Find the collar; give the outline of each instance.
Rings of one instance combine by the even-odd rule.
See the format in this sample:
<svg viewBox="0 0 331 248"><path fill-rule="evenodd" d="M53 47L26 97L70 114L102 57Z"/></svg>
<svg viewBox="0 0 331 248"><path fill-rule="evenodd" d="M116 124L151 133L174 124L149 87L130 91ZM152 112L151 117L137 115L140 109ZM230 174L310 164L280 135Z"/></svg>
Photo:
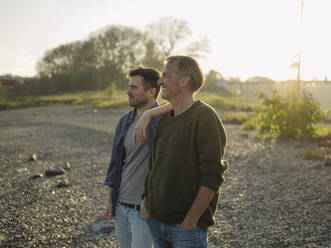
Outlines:
<svg viewBox="0 0 331 248"><path fill-rule="evenodd" d="M136 111L137 111L135 107L134 109L129 112L128 121L129 123L133 123L136 115ZM158 102L156 101L155 101L151 108L154 108L159 106Z"/></svg>

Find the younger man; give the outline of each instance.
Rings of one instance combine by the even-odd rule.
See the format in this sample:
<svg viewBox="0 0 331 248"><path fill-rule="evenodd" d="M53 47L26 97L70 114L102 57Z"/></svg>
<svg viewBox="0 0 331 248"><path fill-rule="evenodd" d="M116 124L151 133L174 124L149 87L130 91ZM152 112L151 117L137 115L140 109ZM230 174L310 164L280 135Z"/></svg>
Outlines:
<svg viewBox="0 0 331 248"><path fill-rule="evenodd" d="M152 247L152 238L148 227L145 221L140 214L140 209L141 195L143 191L144 179L148 171L148 163L152 144L154 136L154 130L159 119L152 118L151 122L147 128L147 142L134 144L132 138L134 128L141 115L147 110L158 105L156 101L160 88L157 83L160 77L160 72L154 69L150 68L137 67L129 71L128 75L129 79L128 88L127 92L129 105L135 109L124 114L120 119L116 127L113 143L110 163L107 173L105 184L109 186L109 190L106 207L105 215L111 220L114 215L115 219L115 229L118 242L121 248L147 248Z"/></svg>

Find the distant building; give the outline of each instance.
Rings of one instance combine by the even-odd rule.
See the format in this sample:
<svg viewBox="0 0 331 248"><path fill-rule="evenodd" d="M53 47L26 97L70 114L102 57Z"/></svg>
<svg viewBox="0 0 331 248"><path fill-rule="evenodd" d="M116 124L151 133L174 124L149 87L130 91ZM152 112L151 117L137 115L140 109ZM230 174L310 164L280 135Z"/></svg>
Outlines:
<svg viewBox="0 0 331 248"><path fill-rule="evenodd" d="M17 79L13 77L7 76L0 76L0 83L5 87L9 89L12 88L14 88L17 83Z"/></svg>
<svg viewBox="0 0 331 248"><path fill-rule="evenodd" d="M216 86L220 87L224 87L228 85L228 82L226 80L222 79L221 80L217 80L216 82Z"/></svg>

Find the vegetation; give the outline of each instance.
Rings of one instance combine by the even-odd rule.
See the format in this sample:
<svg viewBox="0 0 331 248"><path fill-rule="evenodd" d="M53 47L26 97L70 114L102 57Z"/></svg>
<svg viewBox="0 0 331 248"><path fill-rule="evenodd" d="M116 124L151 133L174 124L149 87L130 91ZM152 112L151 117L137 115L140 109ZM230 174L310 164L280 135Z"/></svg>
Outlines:
<svg viewBox="0 0 331 248"><path fill-rule="evenodd" d="M110 88L113 92L110 96L108 91L104 90L94 91L85 91L70 93L50 94L8 96L6 103L0 104L0 108L5 109L38 106L61 105L88 105L88 106L101 108L106 107L127 107L127 96L124 90L118 90L114 88ZM228 110L234 109L243 110L252 109L259 103L255 100L252 100L245 102L243 98L235 97L229 98L221 97L215 94L205 92L197 94L197 99L201 99L215 108L230 109ZM159 103L165 103L166 101L160 98L159 99Z"/></svg>
<svg viewBox="0 0 331 248"><path fill-rule="evenodd" d="M295 91L291 90L285 97L280 96L275 90L271 98L266 97L263 93L260 93L259 98L263 100L261 109L257 111L258 117L258 125L268 136L275 137L285 136L295 138L300 138L304 137L307 138L316 136L317 129L316 124L320 121L326 118L326 114L321 109L318 101L311 94L305 93L300 97L296 95Z"/></svg>
<svg viewBox="0 0 331 248"><path fill-rule="evenodd" d="M237 111L235 110L242 111L251 111L255 109L255 108L259 106L259 101L254 99L248 99L240 97L223 97L217 94L209 92L205 92L201 91L203 92L198 93L196 97L196 98L201 100L216 108L221 108L223 109Z"/></svg>
<svg viewBox="0 0 331 248"><path fill-rule="evenodd" d="M5 102L6 101L6 97L7 93L6 95L6 90L4 86L3 87L0 81L0 104Z"/></svg>
<svg viewBox="0 0 331 248"><path fill-rule="evenodd" d="M258 121L256 117L252 117L254 118L250 118L244 121L241 126L241 129L246 130L255 130L258 126Z"/></svg>
<svg viewBox="0 0 331 248"><path fill-rule="evenodd" d="M227 112L222 119L224 123L237 124L242 124L248 120L249 118L248 114L244 112L234 112L230 111L232 112Z"/></svg>
<svg viewBox="0 0 331 248"><path fill-rule="evenodd" d="M115 84L109 84L111 85L107 88L107 92L106 90L108 96L111 97L115 95L116 93L116 88Z"/></svg>
<svg viewBox="0 0 331 248"><path fill-rule="evenodd" d="M217 81L220 80L224 80L223 76L217 71L213 70L211 70L206 74L205 78L205 82L203 87L201 90L201 92L211 92L215 93L220 96L227 97L233 97L236 95L230 91L225 87L223 86L217 86Z"/></svg>
<svg viewBox="0 0 331 248"><path fill-rule="evenodd" d="M128 70L136 65L152 66L161 70L163 66L163 60L168 56L179 52L199 58L205 53L209 52L209 47L208 40L204 39L192 42L185 46L180 44L183 43L187 44L187 39L191 35L191 31L186 21L179 19L169 17L160 19L158 22L152 23L146 27L145 32L133 27L118 25L112 25L104 28L91 34L87 40L81 41L77 41L61 45L45 52L43 56L38 62L36 67L38 75L25 86L20 87L24 92L48 94L49 93L64 93L78 91L101 90L106 90L111 83L118 89L125 89L127 85L126 75ZM183 47L179 51L178 47Z"/></svg>
<svg viewBox="0 0 331 248"><path fill-rule="evenodd" d="M307 148L304 153L304 159L311 160L322 160L324 159L326 154L325 153L321 148L315 147L311 147L313 148Z"/></svg>

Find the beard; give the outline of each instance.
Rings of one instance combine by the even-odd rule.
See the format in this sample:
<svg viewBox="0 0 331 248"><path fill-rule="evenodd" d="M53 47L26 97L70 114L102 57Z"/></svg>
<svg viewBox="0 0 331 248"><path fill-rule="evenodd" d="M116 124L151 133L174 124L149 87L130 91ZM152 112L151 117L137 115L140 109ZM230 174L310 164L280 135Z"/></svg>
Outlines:
<svg viewBox="0 0 331 248"><path fill-rule="evenodd" d="M132 97L129 96L128 101L129 105L134 108L139 108L144 106L148 104L148 100L146 99L137 100L136 98Z"/></svg>

